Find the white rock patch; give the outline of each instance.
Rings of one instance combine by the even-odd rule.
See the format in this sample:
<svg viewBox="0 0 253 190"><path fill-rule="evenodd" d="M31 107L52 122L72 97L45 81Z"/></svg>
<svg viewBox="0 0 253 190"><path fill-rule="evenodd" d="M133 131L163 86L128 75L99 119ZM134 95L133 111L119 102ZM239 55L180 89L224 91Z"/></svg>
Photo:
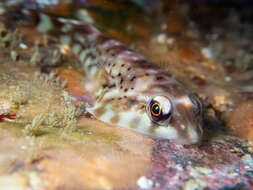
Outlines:
<svg viewBox="0 0 253 190"><path fill-rule="evenodd" d="M142 176L138 179L137 184L140 188L147 189L148 189L152 188L153 184L153 181L147 178L145 177L147 176Z"/></svg>

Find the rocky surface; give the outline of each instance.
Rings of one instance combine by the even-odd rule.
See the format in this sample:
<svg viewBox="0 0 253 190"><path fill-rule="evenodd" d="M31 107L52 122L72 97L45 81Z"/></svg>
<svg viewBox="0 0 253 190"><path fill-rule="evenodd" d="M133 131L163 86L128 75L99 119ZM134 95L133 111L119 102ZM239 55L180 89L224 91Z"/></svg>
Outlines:
<svg viewBox="0 0 253 190"><path fill-rule="evenodd" d="M252 155L248 150L248 144L235 138L223 136L220 136L208 142L204 142L200 147L189 147L189 148L173 144L163 141L157 141L153 149L152 157L153 167L151 178L154 184L151 189L206 189L251 189L253 184L252 172L253 167L252 162Z"/></svg>

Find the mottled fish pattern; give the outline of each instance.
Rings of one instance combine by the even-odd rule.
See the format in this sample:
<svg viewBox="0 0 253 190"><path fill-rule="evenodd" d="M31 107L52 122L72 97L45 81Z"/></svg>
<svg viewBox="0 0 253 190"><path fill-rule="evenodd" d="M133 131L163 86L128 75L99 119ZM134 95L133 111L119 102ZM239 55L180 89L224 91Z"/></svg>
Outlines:
<svg viewBox="0 0 253 190"><path fill-rule="evenodd" d="M200 142L202 135L202 123L201 104L198 98L195 96L160 68L143 56L130 49L123 44L115 40L108 38L91 25L83 22L62 18L51 17L40 13L38 25L40 25L47 20L48 25L52 27L47 29L48 35L56 35L58 42L72 52L80 60L86 81L85 86L87 93L89 106L87 109L95 118L112 126L127 128L155 138L172 140L178 143L187 144L194 144ZM33 15L25 15L29 17Z"/></svg>

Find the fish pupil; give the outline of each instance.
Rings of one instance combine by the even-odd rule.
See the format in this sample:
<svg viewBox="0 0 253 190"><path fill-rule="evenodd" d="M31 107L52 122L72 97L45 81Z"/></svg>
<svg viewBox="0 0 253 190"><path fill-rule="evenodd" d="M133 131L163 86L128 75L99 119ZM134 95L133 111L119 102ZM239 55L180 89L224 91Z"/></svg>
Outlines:
<svg viewBox="0 0 253 190"><path fill-rule="evenodd" d="M160 109L159 105L155 104L153 107L153 113L155 114L159 114Z"/></svg>
<svg viewBox="0 0 253 190"><path fill-rule="evenodd" d="M158 113L159 109L160 108L156 105L155 104L154 111L156 113Z"/></svg>

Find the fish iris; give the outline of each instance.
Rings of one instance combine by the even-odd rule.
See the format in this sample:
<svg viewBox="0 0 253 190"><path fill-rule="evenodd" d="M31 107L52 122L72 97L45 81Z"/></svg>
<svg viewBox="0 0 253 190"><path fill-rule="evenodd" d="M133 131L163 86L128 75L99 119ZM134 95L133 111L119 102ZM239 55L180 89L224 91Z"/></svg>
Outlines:
<svg viewBox="0 0 253 190"><path fill-rule="evenodd" d="M157 116L159 116L161 114L161 110L160 105L156 102L152 105L151 110L152 115Z"/></svg>

